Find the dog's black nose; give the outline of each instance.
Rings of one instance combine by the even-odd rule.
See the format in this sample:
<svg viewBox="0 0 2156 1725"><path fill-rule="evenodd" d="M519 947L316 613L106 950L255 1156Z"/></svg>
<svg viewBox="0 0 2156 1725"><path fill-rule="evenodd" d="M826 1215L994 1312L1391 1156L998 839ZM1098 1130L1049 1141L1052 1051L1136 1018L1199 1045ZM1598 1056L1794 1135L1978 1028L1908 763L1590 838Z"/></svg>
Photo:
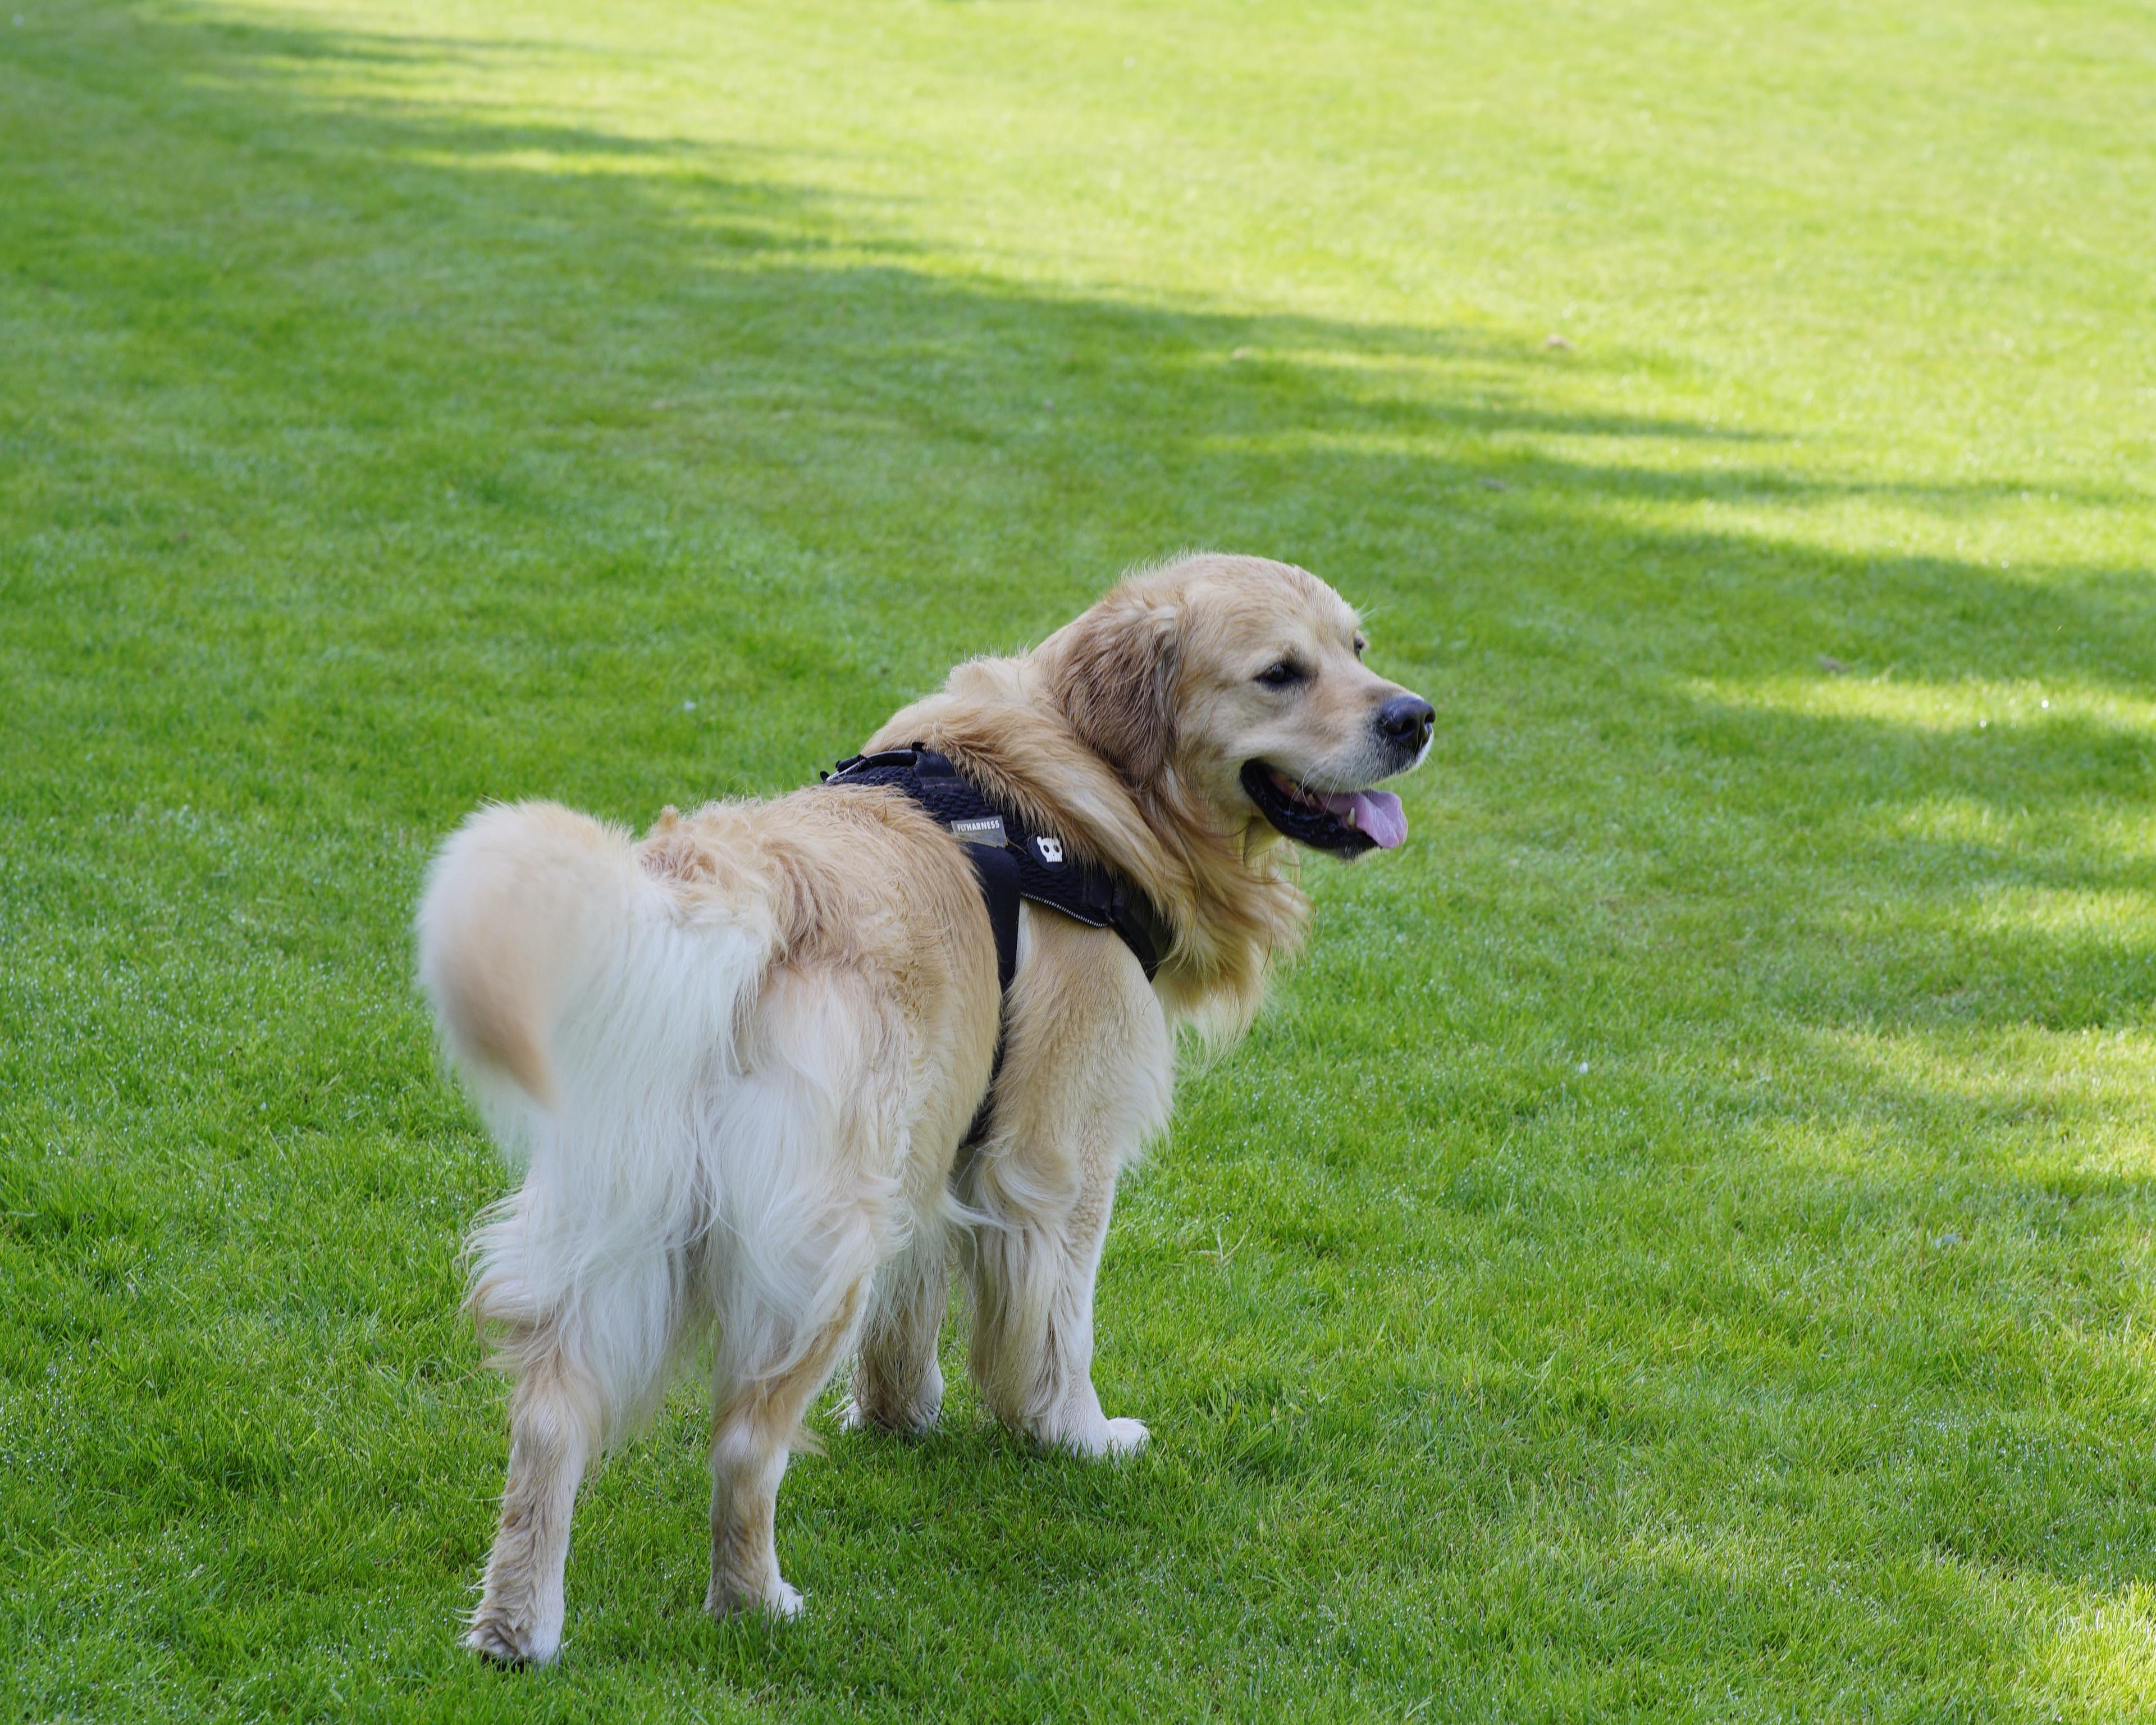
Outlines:
<svg viewBox="0 0 2156 1725"><path fill-rule="evenodd" d="M1405 694L1388 700L1377 711L1374 722L1381 736L1402 749L1419 752L1430 740L1435 711L1430 703L1417 695Z"/></svg>

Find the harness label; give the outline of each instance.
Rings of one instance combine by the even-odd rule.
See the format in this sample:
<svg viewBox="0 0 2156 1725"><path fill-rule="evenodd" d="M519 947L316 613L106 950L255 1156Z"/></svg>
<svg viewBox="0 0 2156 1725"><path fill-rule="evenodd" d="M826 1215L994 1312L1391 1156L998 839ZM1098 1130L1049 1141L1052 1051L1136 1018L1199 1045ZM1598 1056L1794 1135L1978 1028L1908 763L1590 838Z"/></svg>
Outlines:
<svg viewBox="0 0 2156 1725"><path fill-rule="evenodd" d="M1042 860L1051 865L1060 865L1064 860L1063 850L1060 839L1045 835L1036 835L1035 844Z"/></svg>
<svg viewBox="0 0 2156 1725"><path fill-rule="evenodd" d="M949 823L949 830L963 842L985 845L993 848L1003 848L1007 841L1004 822L1000 816L993 816L955 819Z"/></svg>

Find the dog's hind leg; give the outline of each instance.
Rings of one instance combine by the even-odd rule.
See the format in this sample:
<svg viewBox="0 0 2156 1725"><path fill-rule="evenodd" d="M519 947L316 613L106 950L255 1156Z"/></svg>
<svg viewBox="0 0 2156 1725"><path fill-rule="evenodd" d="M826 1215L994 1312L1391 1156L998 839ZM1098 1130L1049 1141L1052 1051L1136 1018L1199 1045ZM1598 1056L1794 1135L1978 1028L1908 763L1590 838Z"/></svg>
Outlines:
<svg viewBox="0 0 2156 1725"><path fill-rule="evenodd" d="M559 1348L535 1336L515 1348L524 1360L512 1399L511 1454L497 1533L487 1563L480 1604L473 1615L465 1643L471 1649L504 1664L548 1663L558 1651L564 1620L564 1579L572 1512L578 1484L601 1436L600 1388Z"/></svg>
<svg viewBox="0 0 2156 1725"><path fill-rule="evenodd" d="M733 1377L715 1391L712 1456L711 1564L706 1609L716 1617L759 1609L781 1617L793 1617L802 1608L801 1596L780 1574L775 1548L776 1493L795 1445L819 1448L800 1424L810 1404L854 1340L867 1291L865 1276L854 1282L837 1312L812 1336L793 1364L771 1375Z"/></svg>
<svg viewBox="0 0 2156 1725"><path fill-rule="evenodd" d="M496 1535L465 1643L475 1651L505 1664L548 1664L559 1651L564 1621L564 1578L574 1500L585 1469L603 1445L625 1434L660 1386L689 1309L680 1275L681 1258L660 1244L594 1265L588 1252L590 1212L535 1178L474 1235L477 1269L468 1305L479 1322L500 1326L495 1363L513 1374L511 1455ZM587 1265L582 1275L562 1280L560 1266L582 1255Z"/></svg>
<svg viewBox="0 0 2156 1725"><path fill-rule="evenodd" d="M903 1024L869 991L842 975L791 973L775 979L762 1004L754 1071L731 1096L717 1131L722 1150L721 1225L712 1232L709 1269L718 1337L713 1399L711 1610L716 1616L757 1609L789 1617L800 1609L800 1596L779 1574L773 1532L776 1492L810 1403L861 1332L874 1271L889 1241L906 1145L907 1050Z"/></svg>
<svg viewBox="0 0 2156 1725"><path fill-rule="evenodd" d="M851 1384L852 1398L840 1420L844 1427L917 1434L932 1430L938 1418L945 1389L937 1352L942 1325L948 1307L950 1283L949 1244L942 1228L924 1226L903 1255L877 1273L870 1312L865 1327Z"/></svg>

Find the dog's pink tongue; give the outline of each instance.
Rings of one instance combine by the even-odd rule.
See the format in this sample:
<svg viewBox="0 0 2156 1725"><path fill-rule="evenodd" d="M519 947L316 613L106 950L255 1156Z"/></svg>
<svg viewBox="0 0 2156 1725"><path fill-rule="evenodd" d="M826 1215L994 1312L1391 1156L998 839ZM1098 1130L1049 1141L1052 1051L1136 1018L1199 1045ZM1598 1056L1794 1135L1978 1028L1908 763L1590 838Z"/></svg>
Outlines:
<svg viewBox="0 0 2156 1725"><path fill-rule="evenodd" d="M1393 848L1400 845L1407 835L1407 824L1400 798L1394 793L1381 791L1365 791L1354 795L1358 828L1382 848Z"/></svg>
<svg viewBox="0 0 2156 1725"><path fill-rule="evenodd" d="M1363 791L1353 793L1322 795L1320 799L1329 812L1344 819L1353 816L1352 824L1380 848L1394 848L1403 843L1407 833L1407 824L1400 799L1395 793L1382 791Z"/></svg>

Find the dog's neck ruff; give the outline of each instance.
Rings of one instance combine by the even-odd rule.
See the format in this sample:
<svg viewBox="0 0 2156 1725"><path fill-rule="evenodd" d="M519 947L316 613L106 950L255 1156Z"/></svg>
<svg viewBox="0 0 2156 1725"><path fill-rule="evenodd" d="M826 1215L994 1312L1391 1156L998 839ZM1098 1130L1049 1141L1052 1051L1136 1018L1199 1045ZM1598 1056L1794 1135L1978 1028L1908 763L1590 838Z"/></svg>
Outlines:
<svg viewBox="0 0 2156 1725"><path fill-rule="evenodd" d="M1059 836L1030 830L1013 811L993 802L961 776L947 757L918 744L910 748L850 757L822 776L825 786L887 787L902 793L965 845L974 863L995 936L1000 987L1007 992L1015 975L1019 901L1027 899L1089 926L1112 930L1137 957L1149 983L1155 977L1168 944L1165 920L1145 895L1108 871L1089 865L1068 855Z"/></svg>

